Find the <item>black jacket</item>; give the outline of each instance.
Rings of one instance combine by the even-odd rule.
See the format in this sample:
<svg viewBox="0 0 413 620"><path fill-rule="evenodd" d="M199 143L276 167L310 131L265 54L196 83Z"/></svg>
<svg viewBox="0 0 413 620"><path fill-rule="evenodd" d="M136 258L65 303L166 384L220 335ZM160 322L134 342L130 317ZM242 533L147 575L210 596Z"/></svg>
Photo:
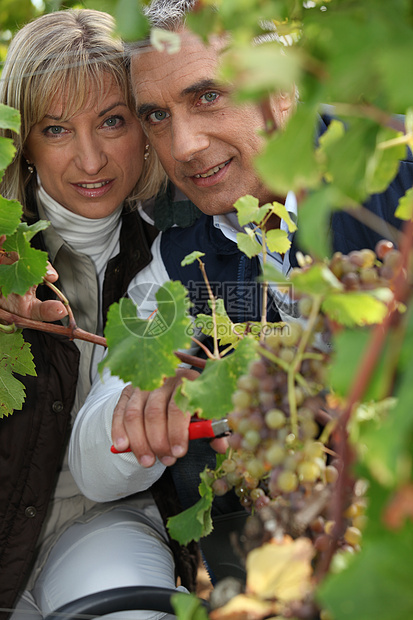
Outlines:
<svg viewBox="0 0 413 620"><path fill-rule="evenodd" d="M17 377L26 385L26 397L23 409L2 420L0 426L0 608L12 608L21 589L30 571L37 542L46 514L68 438L70 415L75 395L79 360L79 352L74 343L66 338L37 331L24 330L24 339L30 343L38 377ZM102 310L105 318L109 305L125 294L129 280L151 261L150 245L156 232L142 221L137 211L122 213L122 223L119 254L108 262L105 277ZM44 242L41 233L35 236L33 245L44 250ZM45 297L50 293L47 287L38 287L39 295ZM1 620L7 618L8 614L3 612L0 616Z"/></svg>

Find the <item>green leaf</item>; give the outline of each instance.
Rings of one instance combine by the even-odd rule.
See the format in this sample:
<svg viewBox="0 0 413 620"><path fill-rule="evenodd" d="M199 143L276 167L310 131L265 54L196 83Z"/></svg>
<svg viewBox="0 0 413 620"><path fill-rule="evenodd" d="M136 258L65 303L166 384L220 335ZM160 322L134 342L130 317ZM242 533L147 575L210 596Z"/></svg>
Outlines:
<svg viewBox="0 0 413 620"><path fill-rule="evenodd" d="M298 238L298 245L303 251L308 253L312 256L321 259L331 255L331 246L330 223L332 211L343 204L343 199L342 195L337 188L329 185L324 185L319 189L309 194L300 205L299 210L300 225L297 232Z"/></svg>
<svg viewBox="0 0 413 620"><path fill-rule="evenodd" d="M16 150L12 139L0 136L0 170L6 169L13 159Z"/></svg>
<svg viewBox="0 0 413 620"><path fill-rule="evenodd" d="M181 266L185 266L191 264L203 256L205 256L205 253L197 251L193 251L193 252L184 257L184 258L181 262Z"/></svg>
<svg viewBox="0 0 413 620"><path fill-rule="evenodd" d="M401 161L406 158L406 144L400 144L385 148L380 148L385 142L401 136L401 132L396 131L388 128L381 128L377 136L377 147L375 151L367 162L366 179L366 187L369 194L384 192L396 175Z"/></svg>
<svg viewBox="0 0 413 620"><path fill-rule="evenodd" d="M11 293L16 293L23 296L31 286L39 284L42 280L46 272L48 258L47 253L33 248L28 241L39 231L47 227L49 223L43 220L40 220L30 227L25 223L20 223L15 233L7 238L3 245L5 251L13 251L17 253L19 257L17 261L10 265L0 265L0 278L2 290L2 294L6 297Z"/></svg>
<svg viewBox="0 0 413 620"><path fill-rule="evenodd" d="M413 188L411 188L406 191L405 195L400 198L395 214L396 217L404 220L408 220L412 219L413 215Z"/></svg>
<svg viewBox="0 0 413 620"><path fill-rule="evenodd" d="M172 595L171 602L178 620L208 620L208 614L199 597L193 594L187 594L183 592L178 592Z"/></svg>
<svg viewBox="0 0 413 620"><path fill-rule="evenodd" d="M299 291L311 295L326 295L331 291L340 291L344 288L341 283L327 266L327 265L320 263L315 263L309 268L293 274L291 278L292 285Z"/></svg>
<svg viewBox="0 0 413 620"><path fill-rule="evenodd" d="M318 590L318 598L323 606L330 610L335 620L405 620L413 617L413 599L412 595L413 569L411 558L411 550L413 546L412 525L389 536L379 537L372 542L365 542L360 552L354 556L348 568L337 574L329 574Z"/></svg>
<svg viewBox="0 0 413 620"><path fill-rule="evenodd" d="M143 14L141 8L141 3L137 0L119 0L115 9L115 17L118 31L120 36L127 41L137 41L147 36L150 30L148 20Z"/></svg>
<svg viewBox="0 0 413 620"><path fill-rule="evenodd" d="M399 379L400 383L395 394L397 401L396 405L380 426L363 435L363 440L367 447L366 463L374 477L378 479L381 484L395 485L408 475L410 470L411 451L411 440L413 428L413 411L411 405L413 397L413 369L411 364L405 368L403 373ZM409 343L411 352L412 343L410 338Z"/></svg>
<svg viewBox="0 0 413 620"><path fill-rule="evenodd" d="M222 299L216 299L216 304L215 311L216 317L217 333L220 346L221 345L235 344L239 342L240 338L244 333L246 327L246 323L240 324L234 324L228 316ZM198 314L195 320L195 326L208 336L212 336L214 332L214 323L211 315Z"/></svg>
<svg viewBox="0 0 413 620"><path fill-rule="evenodd" d="M13 373L17 373L23 376L27 375L36 376L35 368L29 344L24 341L21 331L17 331L11 334L5 334L0 331L0 418L10 415L15 410L21 410L25 397L25 390L24 386L18 379L13 376Z"/></svg>
<svg viewBox="0 0 413 620"><path fill-rule="evenodd" d="M206 469L200 474L201 482L199 486L200 500L195 504L183 512L168 519L167 524L168 530L171 537L184 545L188 544L192 540L198 541L202 536L206 536L213 530L211 511L214 495L211 487L215 477L209 477Z"/></svg>
<svg viewBox="0 0 413 620"><path fill-rule="evenodd" d="M252 222L259 224L263 219L270 209L270 205L265 205L260 208L258 199L250 195L245 195L237 200L234 204L234 206L237 211L238 219L240 226L245 226Z"/></svg>
<svg viewBox="0 0 413 620"><path fill-rule="evenodd" d="M381 323L386 315L388 310L386 304L382 301L374 297L370 292L348 291L344 294L336 293L330 293L322 303L322 310L333 320L340 324L350 327L356 325L360 326Z"/></svg>
<svg viewBox="0 0 413 620"><path fill-rule="evenodd" d="M130 299L123 299L110 307L105 331L108 347L108 354L99 365L100 372L106 367L110 368L111 373L144 390L151 390L160 386L165 377L173 376L180 361L174 354L175 350L190 348L191 320L187 313L187 292L181 283L169 281L156 292L158 310L150 320L144 320L137 317L136 307Z"/></svg>
<svg viewBox="0 0 413 620"><path fill-rule="evenodd" d="M339 331L334 335L332 343L334 354L328 368L329 378L329 382L334 392L341 396L345 397L349 392L360 369L360 365L367 346L371 338L371 329L363 328L364 329L357 328L355 329L344 329ZM375 371L364 396L364 401L376 400L380 400L386 396L389 392L389 383L392 379L391 373L388 372L388 353L391 357L392 352L388 350L388 345L377 363Z"/></svg>
<svg viewBox="0 0 413 620"><path fill-rule="evenodd" d="M284 204L274 201L271 206L271 211L277 215L285 222L290 233L297 231L297 225L293 221L290 216Z"/></svg>
<svg viewBox="0 0 413 620"><path fill-rule="evenodd" d="M251 361L257 357L257 342L251 337L245 337L239 344L234 352L218 360L207 360L203 373L194 381L182 380L181 393L188 399L186 410L201 417L211 419L218 419L226 416L232 409L232 394L235 390L237 381L240 375L245 373Z"/></svg>
<svg viewBox="0 0 413 620"><path fill-rule="evenodd" d="M266 242L268 247L271 252L277 252L281 254L285 253L289 250L291 246L291 242L288 238L288 234L286 231L279 229L271 229L266 234Z"/></svg>
<svg viewBox="0 0 413 620"><path fill-rule="evenodd" d="M18 201L14 200L8 200L2 196L0 196L0 235L12 235L16 230L20 222L23 211L22 207Z"/></svg>
<svg viewBox="0 0 413 620"><path fill-rule="evenodd" d="M332 179L335 185L347 196L357 202L363 202L369 193L365 177L368 166L375 152L378 133L380 128L378 124L364 120L356 119L351 122L342 136L338 139L323 145L323 152L326 156L327 172L327 180Z"/></svg>
<svg viewBox="0 0 413 620"><path fill-rule="evenodd" d="M303 188L315 188L320 182L320 174L315 156L314 145L314 135L316 124L316 110L301 103L284 130L277 131L269 140L263 153L255 159L255 166L266 185L278 195L286 194L290 191L297 191ZM299 152L300 156L296 157Z"/></svg>
<svg viewBox="0 0 413 620"><path fill-rule="evenodd" d="M11 107L4 104L0 103L0 127L4 129L9 129L17 133L21 132L20 131L20 115L19 111Z"/></svg>
<svg viewBox="0 0 413 620"><path fill-rule="evenodd" d="M262 248L261 244L256 240L254 231L251 229L246 229L246 233L238 233L236 237L237 243L238 248L250 258L257 255L261 252Z"/></svg>

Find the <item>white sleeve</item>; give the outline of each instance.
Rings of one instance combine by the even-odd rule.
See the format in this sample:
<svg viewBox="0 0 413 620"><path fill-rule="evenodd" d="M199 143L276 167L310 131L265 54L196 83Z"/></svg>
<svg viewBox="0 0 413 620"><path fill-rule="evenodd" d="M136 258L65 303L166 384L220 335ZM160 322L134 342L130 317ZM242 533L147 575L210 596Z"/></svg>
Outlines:
<svg viewBox="0 0 413 620"><path fill-rule="evenodd" d="M155 295L159 288L170 279L162 260L160 245L162 233L158 234L151 247L151 250L153 258L151 262L133 278L128 287L128 295L138 307L138 316L143 319L147 319L156 310L157 306Z"/></svg>
<svg viewBox="0 0 413 620"><path fill-rule="evenodd" d="M151 468L142 468L133 453L114 454L110 451L111 443L111 428L113 413L116 405L126 384L117 377L111 376L109 370L105 369L102 380L98 374L84 404L77 415L71 435L69 447L69 466L72 474L81 492L90 499L99 502L113 501L147 489L161 476L165 467L158 459Z"/></svg>

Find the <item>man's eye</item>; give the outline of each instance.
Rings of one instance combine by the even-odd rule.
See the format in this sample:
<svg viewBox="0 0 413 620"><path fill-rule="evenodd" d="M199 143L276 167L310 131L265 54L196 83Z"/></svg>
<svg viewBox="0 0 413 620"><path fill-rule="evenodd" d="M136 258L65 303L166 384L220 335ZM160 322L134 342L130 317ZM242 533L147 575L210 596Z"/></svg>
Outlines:
<svg viewBox="0 0 413 620"><path fill-rule="evenodd" d="M208 92L201 96L200 98L205 100L205 102L210 103L214 102L219 96L219 94L215 92Z"/></svg>
<svg viewBox="0 0 413 620"><path fill-rule="evenodd" d="M148 117L149 121L153 123L158 123L164 120L168 117L168 113L164 111L160 110L151 113Z"/></svg>

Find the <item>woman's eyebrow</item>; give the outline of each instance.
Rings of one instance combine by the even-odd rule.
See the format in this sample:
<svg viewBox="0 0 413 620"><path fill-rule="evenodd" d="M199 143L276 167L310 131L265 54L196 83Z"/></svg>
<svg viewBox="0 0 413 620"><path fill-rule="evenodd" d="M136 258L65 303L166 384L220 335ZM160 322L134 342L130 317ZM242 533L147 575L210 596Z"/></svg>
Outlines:
<svg viewBox="0 0 413 620"><path fill-rule="evenodd" d="M102 117L116 107L121 106L127 107L126 103L122 100L112 104L100 112L98 114L99 117Z"/></svg>

